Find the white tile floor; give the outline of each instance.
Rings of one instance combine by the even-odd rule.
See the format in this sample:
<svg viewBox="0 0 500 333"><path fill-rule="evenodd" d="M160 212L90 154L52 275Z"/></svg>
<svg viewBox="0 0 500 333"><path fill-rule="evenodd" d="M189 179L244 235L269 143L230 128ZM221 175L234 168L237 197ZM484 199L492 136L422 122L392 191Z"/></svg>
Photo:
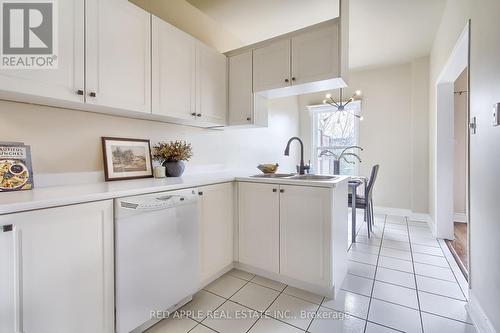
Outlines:
<svg viewBox="0 0 500 333"><path fill-rule="evenodd" d="M165 319L150 329L147 333L293 333L308 332L312 333L335 332L370 333L388 332L451 333L474 333L474 329L464 307L466 298L438 242L432 236L426 224L392 216L378 216L372 237L367 239L366 224L359 225L357 242L352 245L349 252L349 272L337 297L333 300L238 270L233 270L197 293L192 301L179 312L182 318Z"/></svg>

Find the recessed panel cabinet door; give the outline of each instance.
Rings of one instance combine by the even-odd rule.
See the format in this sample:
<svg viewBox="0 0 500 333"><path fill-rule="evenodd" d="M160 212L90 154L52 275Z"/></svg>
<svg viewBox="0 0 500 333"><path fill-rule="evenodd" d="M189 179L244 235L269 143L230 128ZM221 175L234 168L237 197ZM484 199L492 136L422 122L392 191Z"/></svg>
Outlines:
<svg viewBox="0 0 500 333"><path fill-rule="evenodd" d="M281 186L280 207L280 273L286 276L316 285L327 286L331 273L331 266L329 262L331 257L330 249L331 229L331 209L332 203L331 190L326 188L295 186Z"/></svg>
<svg viewBox="0 0 500 333"><path fill-rule="evenodd" d="M0 240L9 244L8 248L1 247L0 259L0 287L2 296L8 290L9 297L1 297L0 302L1 315L0 332L67 333L114 333L113 202L109 200L100 202L61 207L0 216L0 225L12 225L13 231L2 232Z"/></svg>
<svg viewBox="0 0 500 333"><path fill-rule="evenodd" d="M239 262L270 272L279 273L279 196L278 185L238 182L239 218Z"/></svg>
<svg viewBox="0 0 500 333"><path fill-rule="evenodd" d="M331 25L314 30L302 33L292 38L292 85L325 80L334 78L339 76L339 62L338 33L338 25Z"/></svg>
<svg viewBox="0 0 500 333"><path fill-rule="evenodd" d="M198 120L216 126L222 126L226 125L227 115L227 57L221 54L201 43L197 43L197 64L196 68L197 82L197 114Z"/></svg>
<svg viewBox="0 0 500 333"><path fill-rule="evenodd" d="M229 126L234 125L251 124L253 115L253 98L252 75L252 50L244 53L232 56L228 58L229 80Z"/></svg>
<svg viewBox="0 0 500 333"><path fill-rule="evenodd" d="M195 73L196 43L195 39L182 31L158 18L154 16L152 18L152 49L153 69L152 74L153 82L152 86L153 108L153 114L169 116L182 119L190 119L195 120L195 81Z"/></svg>
<svg viewBox="0 0 500 333"><path fill-rule="evenodd" d="M138 112L151 113L151 25L151 15L142 9L125 0L86 0L86 23L86 65L87 103Z"/></svg>
<svg viewBox="0 0 500 333"><path fill-rule="evenodd" d="M253 53L253 84L254 92L262 91L286 87L290 86L291 79L290 70L290 41L289 37L284 39L275 41L268 45L254 50Z"/></svg>
<svg viewBox="0 0 500 333"><path fill-rule="evenodd" d="M212 278L233 262L233 243L234 236L233 232L234 208L234 183L224 183L199 188L201 210L200 208L199 229L199 249L201 284L202 288Z"/></svg>
<svg viewBox="0 0 500 333"><path fill-rule="evenodd" d="M15 93L46 98L56 99L60 101L80 102L84 102L84 96L77 93L78 90L84 90L84 0L66 0L57 2L58 12L57 16L58 22L56 35L58 39L58 68L54 69L36 69L32 70L26 69L16 70L10 69L0 70L0 96L9 93ZM29 97L22 99L29 102Z"/></svg>

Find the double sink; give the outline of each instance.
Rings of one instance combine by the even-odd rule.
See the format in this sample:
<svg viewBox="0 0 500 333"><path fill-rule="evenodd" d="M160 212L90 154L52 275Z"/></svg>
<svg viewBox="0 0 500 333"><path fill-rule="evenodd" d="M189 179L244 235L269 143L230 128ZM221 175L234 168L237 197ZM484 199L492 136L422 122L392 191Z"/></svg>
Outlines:
<svg viewBox="0 0 500 333"><path fill-rule="evenodd" d="M259 178L281 178L289 180L298 180L319 181L323 181L332 180L336 178L335 176L320 175L308 174L301 175L293 174L258 174L260 175L255 175L250 177Z"/></svg>

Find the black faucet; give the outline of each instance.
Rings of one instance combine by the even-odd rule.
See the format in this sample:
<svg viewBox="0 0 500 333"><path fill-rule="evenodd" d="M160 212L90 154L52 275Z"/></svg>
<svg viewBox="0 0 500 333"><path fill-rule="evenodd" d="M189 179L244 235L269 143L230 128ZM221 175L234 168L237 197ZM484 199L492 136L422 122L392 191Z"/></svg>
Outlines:
<svg viewBox="0 0 500 333"><path fill-rule="evenodd" d="M300 143L301 151L301 157L300 164L298 167L298 171L300 175L304 175L306 170L308 171L311 168L308 164L307 167L304 163L304 147L303 143L301 139L297 137L292 137L288 142L286 147L284 153L285 156L289 156L290 145L292 141L296 140Z"/></svg>

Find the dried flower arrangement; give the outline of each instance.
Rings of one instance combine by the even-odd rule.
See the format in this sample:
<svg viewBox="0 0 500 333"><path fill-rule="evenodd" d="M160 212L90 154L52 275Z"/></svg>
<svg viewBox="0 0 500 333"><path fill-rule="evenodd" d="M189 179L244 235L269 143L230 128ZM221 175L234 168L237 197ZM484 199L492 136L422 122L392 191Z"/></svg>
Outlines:
<svg viewBox="0 0 500 333"><path fill-rule="evenodd" d="M188 161L192 156L192 148L191 144L184 141L177 141L164 142L160 142L153 146L153 159L163 164L165 162L169 162Z"/></svg>

